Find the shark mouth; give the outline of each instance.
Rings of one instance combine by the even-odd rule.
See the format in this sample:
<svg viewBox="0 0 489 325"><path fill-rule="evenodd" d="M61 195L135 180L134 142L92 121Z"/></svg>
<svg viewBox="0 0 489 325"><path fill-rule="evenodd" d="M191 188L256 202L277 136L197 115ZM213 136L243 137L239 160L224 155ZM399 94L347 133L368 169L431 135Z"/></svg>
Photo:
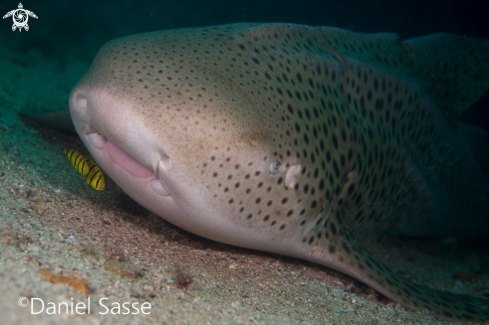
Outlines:
<svg viewBox="0 0 489 325"><path fill-rule="evenodd" d="M87 134L89 141L93 147L102 150L105 148L108 156L112 162L120 167L128 173L134 177L141 178L156 177L154 173L139 162L128 154L122 149L115 144L107 138L97 131Z"/></svg>
<svg viewBox="0 0 489 325"><path fill-rule="evenodd" d="M135 178L150 179L150 185L154 192L162 196L169 196L168 192L164 187L161 180L155 175L155 173L143 165L107 138L97 131L86 134L92 146L100 150L105 150L109 159L113 164L117 165L122 169Z"/></svg>
<svg viewBox="0 0 489 325"><path fill-rule="evenodd" d="M139 178L155 177L155 174L150 170L133 158L120 148L111 141L107 139L105 145L106 150L109 157L113 163L119 165L123 169L133 176Z"/></svg>

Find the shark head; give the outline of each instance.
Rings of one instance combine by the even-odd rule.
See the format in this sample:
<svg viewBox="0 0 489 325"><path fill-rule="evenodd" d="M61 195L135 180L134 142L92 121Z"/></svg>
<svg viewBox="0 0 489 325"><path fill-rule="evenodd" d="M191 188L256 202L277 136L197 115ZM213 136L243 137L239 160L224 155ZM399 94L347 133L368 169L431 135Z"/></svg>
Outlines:
<svg viewBox="0 0 489 325"><path fill-rule="evenodd" d="M279 24L235 24L214 27L173 30L129 36L111 41L100 50L91 68L73 89L70 98L70 113L77 132L100 167L131 197L149 210L182 228L205 237L230 244L308 259L344 272L370 285L394 300L415 309L427 307L438 318L465 320L488 319L489 312L478 308L479 300L436 291L409 282L387 268L361 246L354 236L374 236L387 227L399 225L406 233L422 235L426 215L438 216L437 232L447 232L464 228L455 220L459 213L484 206L483 200L466 202L450 189L463 183L449 175L462 174L475 182L481 177L470 152L453 132L453 125L447 117L455 118L488 88L488 73L474 78L472 74L487 70L489 44L442 34L403 43L393 34L362 35L338 29ZM458 152L465 162L449 165L437 163L437 149L448 147ZM443 53L449 46L454 57L475 56L460 74L460 62L441 55L441 61L433 61L432 53ZM431 177L426 165L440 169L437 177ZM442 70L440 75L426 75L434 65ZM483 80L480 87L471 87L473 80ZM454 75L462 81L445 82ZM422 56L428 46L430 55ZM440 205L440 201L454 203Z"/></svg>
<svg viewBox="0 0 489 325"><path fill-rule="evenodd" d="M190 39L182 39L172 31L151 33L142 36L132 36L111 41L101 49L91 69L72 91L70 99L70 111L76 130L98 164L126 193L148 209L180 227L209 238L236 245L260 249L266 246L277 252L290 254L293 249L284 244L286 236L273 234L273 229L285 233L296 228L301 221L293 217L320 210L319 204L314 208L304 209L305 205L311 205L315 198L293 190L300 178L304 178L307 165L284 148L277 138L277 124L266 110L256 105L253 95L243 90L243 84L222 74L216 66L204 61L205 52L197 41L202 32L196 29L184 31ZM174 48L185 48L184 55L175 52ZM251 26L238 25L233 29L245 29Z"/></svg>

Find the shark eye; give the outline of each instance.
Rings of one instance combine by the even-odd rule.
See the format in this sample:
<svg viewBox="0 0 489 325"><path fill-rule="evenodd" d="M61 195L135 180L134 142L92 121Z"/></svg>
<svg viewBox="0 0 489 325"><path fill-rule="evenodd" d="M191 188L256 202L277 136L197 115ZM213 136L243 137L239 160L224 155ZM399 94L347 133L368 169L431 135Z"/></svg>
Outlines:
<svg viewBox="0 0 489 325"><path fill-rule="evenodd" d="M277 173L280 166L282 162L281 163L281 159L276 159L275 162L274 160L270 166L270 173L275 174L273 173Z"/></svg>

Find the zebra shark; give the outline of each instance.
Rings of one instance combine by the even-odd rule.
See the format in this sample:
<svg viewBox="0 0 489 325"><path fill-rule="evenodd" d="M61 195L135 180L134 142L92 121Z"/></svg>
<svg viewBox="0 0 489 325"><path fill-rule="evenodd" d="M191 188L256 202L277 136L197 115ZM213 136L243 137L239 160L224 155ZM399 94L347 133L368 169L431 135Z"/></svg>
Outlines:
<svg viewBox="0 0 489 325"><path fill-rule="evenodd" d="M471 39L443 33L402 41L393 33L363 34L330 27L313 27L290 24L232 24L212 27L168 30L128 36L110 41L102 47L89 70L70 93L69 113L76 130L96 162L135 201L170 222L193 233L224 243L306 259L341 271L369 285L391 299L412 309L428 309L436 318L460 321L480 321L489 319L488 300L439 291L409 281L389 269L362 246L389 228L409 236L436 236L481 237L487 235L489 227L487 199L489 195L487 167L489 137L484 131L457 121L460 115L488 90L489 82L489 41Z"/></svg>

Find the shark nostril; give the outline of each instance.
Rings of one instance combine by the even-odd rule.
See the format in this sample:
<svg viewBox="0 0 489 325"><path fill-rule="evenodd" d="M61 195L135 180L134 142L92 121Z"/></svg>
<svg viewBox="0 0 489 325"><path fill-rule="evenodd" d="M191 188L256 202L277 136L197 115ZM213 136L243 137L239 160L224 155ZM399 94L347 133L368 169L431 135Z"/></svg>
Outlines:
<svg viewBox="0 0 489 325"><path fill-rule="evenodd" d="M87 108L87 105L88 103L86 98L80 95L80 96L77 97L76 101L77 105L81 108Z"/></svg>

